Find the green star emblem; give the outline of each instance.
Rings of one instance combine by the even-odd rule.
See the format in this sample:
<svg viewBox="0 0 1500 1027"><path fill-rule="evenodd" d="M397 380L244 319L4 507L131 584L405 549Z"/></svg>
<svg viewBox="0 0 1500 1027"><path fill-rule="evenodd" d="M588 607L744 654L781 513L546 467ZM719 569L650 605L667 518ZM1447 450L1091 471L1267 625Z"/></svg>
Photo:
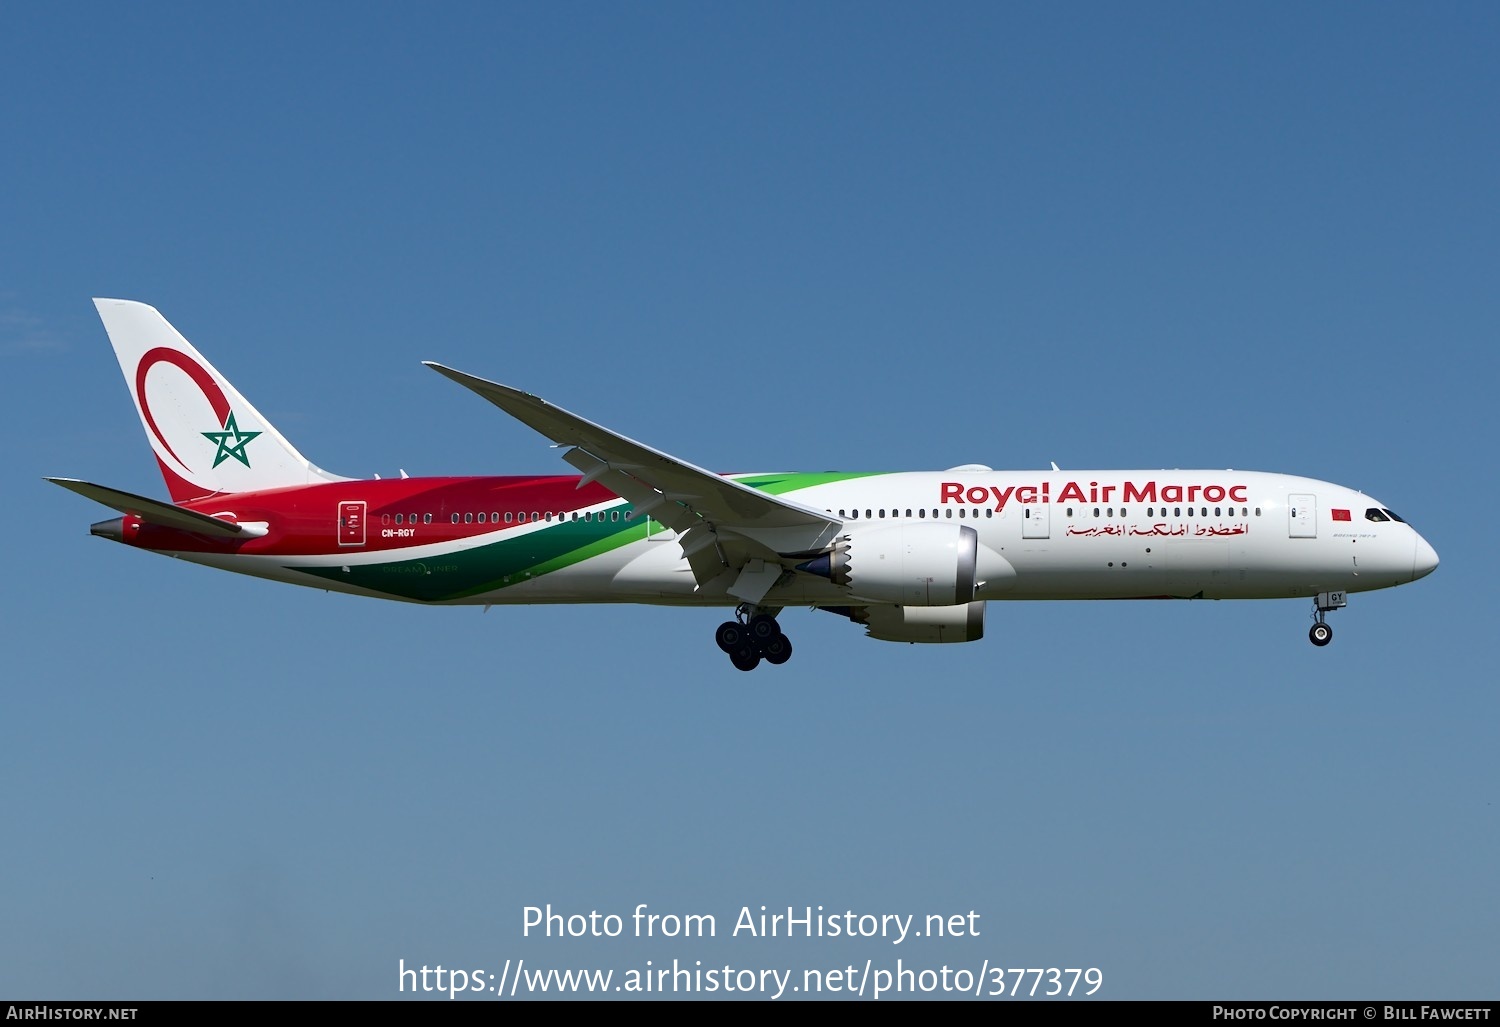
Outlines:
<svg viewBox="0 0 1500 1027"><path fill-rule="evenodd" d="M246 445L262 432L256 431L243 432L238 429L232 409L227 416L222 431L201 433L204 437L217 444L218 448L212 467L216 468L225 460L232 457L248 468L251 466L245 451ZM231 445L230 438L234 440Z"/></svg>

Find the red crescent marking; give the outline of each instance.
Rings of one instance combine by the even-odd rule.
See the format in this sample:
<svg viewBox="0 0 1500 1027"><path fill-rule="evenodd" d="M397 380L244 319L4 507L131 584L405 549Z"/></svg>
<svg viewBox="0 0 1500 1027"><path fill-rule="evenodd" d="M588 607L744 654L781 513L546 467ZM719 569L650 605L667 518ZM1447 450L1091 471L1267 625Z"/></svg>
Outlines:
<svg viewBox="0 0 1500 1027"><path fill-rule="evenodd" d="M146 424L165 450L185 469L188 465L176 455L155 421L148 404L145 387L147 373L158 362L167 362L185 372L198 386L210 404L218 420L219 426L223 427L230 411L230 404L222 391L207 370L182 352L166 347L157 347L147 352L138 363L135 385L137 399Z"/></svg>

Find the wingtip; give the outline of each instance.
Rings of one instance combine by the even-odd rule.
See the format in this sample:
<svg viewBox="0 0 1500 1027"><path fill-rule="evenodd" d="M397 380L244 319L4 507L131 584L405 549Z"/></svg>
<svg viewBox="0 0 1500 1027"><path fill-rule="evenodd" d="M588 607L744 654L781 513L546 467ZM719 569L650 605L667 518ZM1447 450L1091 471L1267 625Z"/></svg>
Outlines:
<svg viewBox="0 0 1500 1027"><path fill-rule="evenodd" d="M474 383L492 384L481 378L434 361L423 361L424 366L454 381L472 388Z"/></svg>

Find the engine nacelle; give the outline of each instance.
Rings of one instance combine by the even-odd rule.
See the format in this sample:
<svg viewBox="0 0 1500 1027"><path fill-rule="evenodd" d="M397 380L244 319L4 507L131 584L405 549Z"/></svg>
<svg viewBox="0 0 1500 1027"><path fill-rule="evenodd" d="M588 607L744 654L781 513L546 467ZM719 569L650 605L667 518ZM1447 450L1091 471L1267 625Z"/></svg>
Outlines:
<svg viewBox="0 0 1500 1027"><path fill-rule="evenodd" d="M868 637L883 640L913 643L949 643L975 641L983 637L985 604L982 600L959 605L944 607L908 607L884 606L825 608L866 627Z"/></svg>
<svg viewBox="0 0 1500 1027"><path fill-rule="evenodd" d="M993 577L1009 581L1016 573L1007 561L978 542L978 533L970 526L927 521L901 523L869 529L860 528L838 542L830 552L799 565L797 569L824 577L848 590L852 599L914 607L950 607L974 601L979 585Z"/></svg>

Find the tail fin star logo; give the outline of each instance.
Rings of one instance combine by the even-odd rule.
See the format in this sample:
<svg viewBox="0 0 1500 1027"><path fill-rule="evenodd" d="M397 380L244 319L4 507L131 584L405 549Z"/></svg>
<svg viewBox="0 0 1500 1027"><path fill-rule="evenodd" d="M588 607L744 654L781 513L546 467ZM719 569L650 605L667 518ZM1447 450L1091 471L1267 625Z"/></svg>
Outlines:
<svg viewBox="0 0 1500 1027"><path fill-rule="evenodd" d="M248 443L260 435L260 431L241 431L238 427L232 409L226 415L222 431L200 433L206 438L218 446L212 466L216 468L227 459L232 457L248 468L251 466L245 450Z"/></svg>

